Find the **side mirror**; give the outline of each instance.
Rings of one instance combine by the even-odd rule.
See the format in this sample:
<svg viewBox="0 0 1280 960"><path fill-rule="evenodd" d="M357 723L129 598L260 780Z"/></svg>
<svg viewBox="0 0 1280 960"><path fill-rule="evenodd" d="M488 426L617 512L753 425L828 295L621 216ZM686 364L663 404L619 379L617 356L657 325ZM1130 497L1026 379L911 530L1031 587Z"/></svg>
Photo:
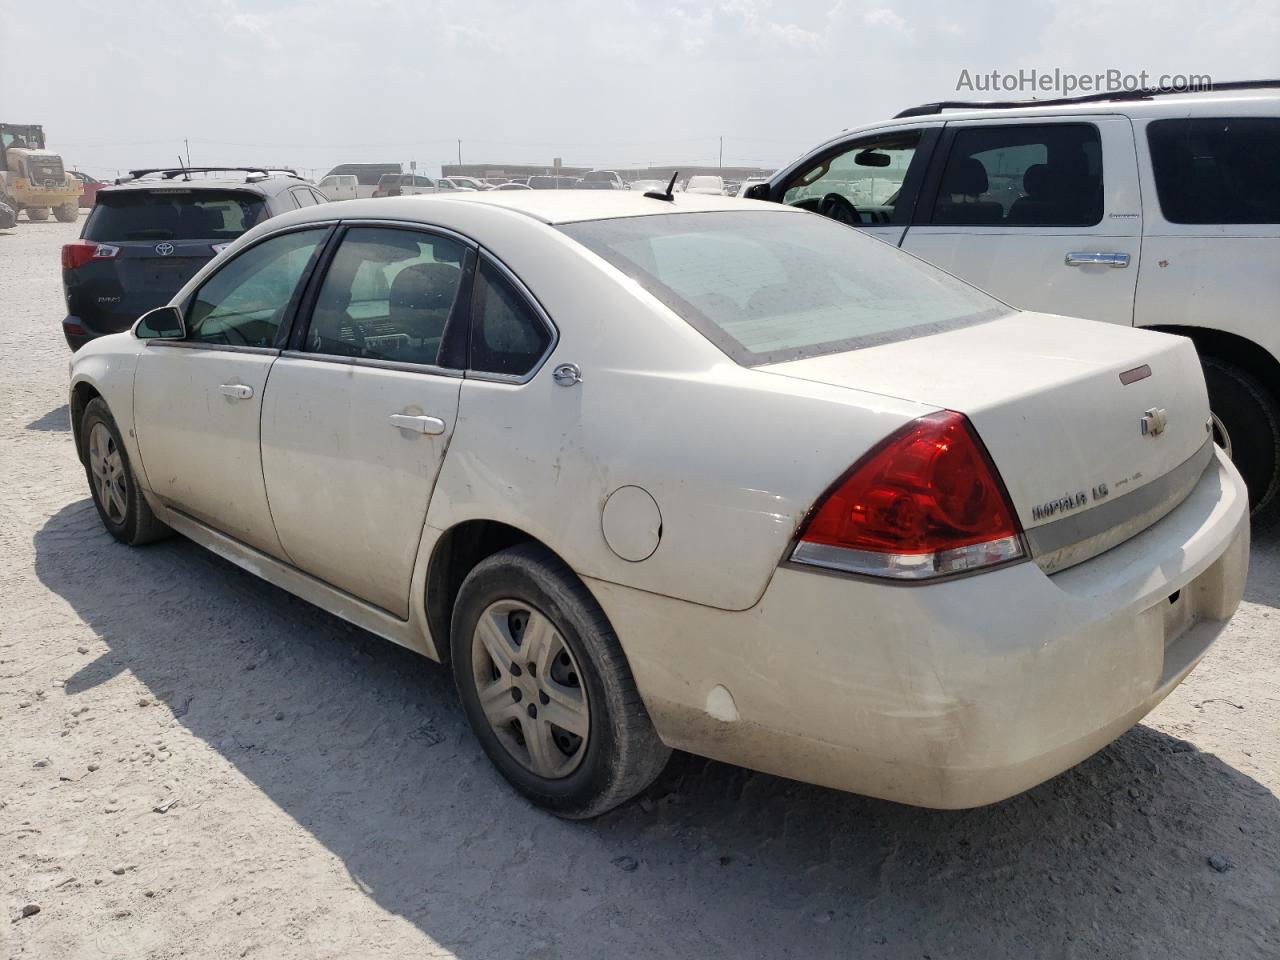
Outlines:
<svg viewBox="0 0 1280 960"><path fill-rule="evenodd" d="M142 316L134 327L134 334L138 339L179 340L184 339L187 334L185 323L180 310L173 306L164 306L152 310Z"/></svg>
<svg viewBox="0 0 1280 960"><path fill-rule="evenodd" d="M766 201L770 200L770 183L759 183L751 186L745 191L744 197L749 199Z"/></svg>

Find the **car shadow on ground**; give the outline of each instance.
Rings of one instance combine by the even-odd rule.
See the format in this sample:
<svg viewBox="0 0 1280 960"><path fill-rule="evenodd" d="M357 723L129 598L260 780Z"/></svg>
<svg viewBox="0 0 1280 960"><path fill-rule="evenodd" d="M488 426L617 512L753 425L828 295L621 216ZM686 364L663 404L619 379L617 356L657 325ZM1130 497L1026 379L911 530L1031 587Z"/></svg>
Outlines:
<svg viewBox="0 0 1280 960"><path fill-rule="evenodd" d="M69 411L67 404L63 404L26 425L25 429L33 431L58 432L66 432L70 430Z"/></svg>
<svg viewBox="0 0 1280 960"><path fill-rule="evenodd" d="M131 551L105 535L87 498L59 511L35 534L36 574L103 638L110 651L65 679L65 696L74 699L125 670L341 861L366 895L461 957L667 957L988 957L993 928L1023 956L1203 956L1208 941L1217 955L1253 956L1280 939L1274 911L1232 901L1232 882L1254 873L1275 882L1274 839L1280 829L1280 804L1268 789L1211 754L1143 725L1078 767L1017 798L975 811L935 812L849 795L681 755L639 800L590 823L566 823L532 809L498 779L467 729L447 669L358 630L179 538ZM1154 894L1168 909L1143 911ZM216 789L197 782L179 787L189 792Z"/></svg>

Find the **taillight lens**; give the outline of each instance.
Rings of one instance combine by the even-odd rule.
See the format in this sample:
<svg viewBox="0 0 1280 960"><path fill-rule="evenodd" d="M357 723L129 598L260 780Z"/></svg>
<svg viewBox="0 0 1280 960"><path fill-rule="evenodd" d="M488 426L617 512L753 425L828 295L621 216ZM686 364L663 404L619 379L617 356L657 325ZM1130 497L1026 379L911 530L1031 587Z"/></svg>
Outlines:
<svg viewBox="0 0 1280 960"><path fill-rule="evenodd" d="M120 247L83 240L79 240L63 245L61 253L62 267L66 269L76 269L93 260L113 259L120 255Z"/></svg>
<svg viewBox="0 0 1280 960"><path fill-rule="evenodd" d="M916 580L963 572L1023 557L1025 553L1021 528L999 475L967 418L953 411L943 411L918 419L891 435L848 471L821 499L804 523L791 556L792 561L862 574Z"/></svg>

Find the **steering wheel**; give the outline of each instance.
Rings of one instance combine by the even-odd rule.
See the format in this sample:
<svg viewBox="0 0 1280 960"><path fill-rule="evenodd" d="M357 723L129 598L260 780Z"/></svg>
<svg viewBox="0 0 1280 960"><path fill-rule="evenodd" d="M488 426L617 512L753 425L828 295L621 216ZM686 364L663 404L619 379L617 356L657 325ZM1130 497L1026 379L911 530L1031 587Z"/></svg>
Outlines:
<svg viewBox="0 0 1280 960"><path fill-rule="evenodd" d="M824 195L818 205L817 212L822 215L848 225L855 226L862 225L863 221L857 209L847 198L840 194L832 192Z"/></svg>

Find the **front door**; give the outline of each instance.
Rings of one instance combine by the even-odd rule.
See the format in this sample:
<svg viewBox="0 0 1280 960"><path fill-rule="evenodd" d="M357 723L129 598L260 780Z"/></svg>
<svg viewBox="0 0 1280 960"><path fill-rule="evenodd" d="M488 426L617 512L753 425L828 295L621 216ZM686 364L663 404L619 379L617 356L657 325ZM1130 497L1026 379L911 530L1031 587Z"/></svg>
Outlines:
<svg viewBox="0 0 1280 960"><path fill-rule="evenodd" d="M1080 117L949 122L940 147L945 162L933 164L917 210L901 244L902 248L968 281L1019 308L1130 325L1143 229L1132 128L1126 117Z"/></svg>
<svg viewBox="0 0 1280 960"><path fill-rule="evenodd" d="M381 226L353 226L345 232L317 293L309 322L273 367L262 416L262 464L271 511L284 551L297 568L402 618L407 618L411 576L433 487L455 425L465 354L465 318L455 315L473 254L461 241L423 231Z"/></svg>
<svg viewBox="0 0 1280 960"><path fill-rule="evenodd" d="M276 339L301 281L328 231L325 227L277 235L245 250L208 278L195 294L185 312L189 336L181 341L147 340L136 366L134 420L142 463L150 488L165 504L256 548L278 557L282 555L268 508L259 450L259 422L268 376L278 354Z"/></svg>

